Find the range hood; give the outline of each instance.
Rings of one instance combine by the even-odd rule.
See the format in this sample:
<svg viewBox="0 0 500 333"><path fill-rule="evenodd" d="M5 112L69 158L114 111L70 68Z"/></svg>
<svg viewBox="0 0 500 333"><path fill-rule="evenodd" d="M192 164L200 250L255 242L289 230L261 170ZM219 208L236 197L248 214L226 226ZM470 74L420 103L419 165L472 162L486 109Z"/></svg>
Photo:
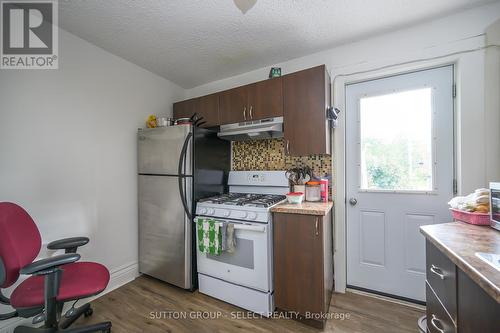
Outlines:
<svg viewBox="0 0 500 333"><path fill-rule="evenodd" d="M221 139L232 141L244 141L262 139L276 138L283 137L283 117L276 117L259 120L241 122L239 123L221 125L218 135Z"/></svg>

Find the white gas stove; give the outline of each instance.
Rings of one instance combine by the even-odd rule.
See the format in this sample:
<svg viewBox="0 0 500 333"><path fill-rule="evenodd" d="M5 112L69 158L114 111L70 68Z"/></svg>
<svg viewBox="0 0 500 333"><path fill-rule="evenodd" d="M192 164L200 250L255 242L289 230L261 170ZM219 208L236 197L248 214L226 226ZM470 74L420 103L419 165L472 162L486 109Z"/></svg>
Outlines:
<svg viewBox="0 0 500 333"><path fill-rule="evenodd" d="M231 193L219 196L203 199L198 202L197 209L197 214L202 215L241 220L246 221L268 223L271 219L270 208L286 199L286 195L260 194L236 193Z"/></svg>
<svg viewBox="0 0 500 333"><path fill-rule="evenodd" d="M267 223L271 221L271 215L270 211L271 207L285 200L289 189L288 182L284 171L230 171L228 183L230 187L230 193L204 199L200 200L197 205L196 214L200 215L255 222Z"/></svg>
<svg viewBox="0 0 500 333"><path fill-rule="evenodd" d="M272 257L273 250L272 237L272 216L270 209L286 199L285 195L289 190L288 180L284 171L231 171L228 177L230 193L200 200L197 204L195 222L199 217L213 219L217 222L231 223L235 229L236 249L233 253L224 252L217 256L197 252L197 261L200 292L263 315L268 316L274 311Z"/></svg>

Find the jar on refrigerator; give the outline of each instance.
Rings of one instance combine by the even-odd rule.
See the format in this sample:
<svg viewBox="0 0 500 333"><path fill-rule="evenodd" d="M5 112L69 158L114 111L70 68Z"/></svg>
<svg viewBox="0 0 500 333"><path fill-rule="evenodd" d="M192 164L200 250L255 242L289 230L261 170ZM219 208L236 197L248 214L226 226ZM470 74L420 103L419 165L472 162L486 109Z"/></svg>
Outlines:
<svg viewBox="0 0 500 333"><path fill-rule="evenodd" d="M308 201L313 202L322 200L321 199L321 186L320 182L314 181L310 181L306 183L306 193L305 200Z"/></svg>

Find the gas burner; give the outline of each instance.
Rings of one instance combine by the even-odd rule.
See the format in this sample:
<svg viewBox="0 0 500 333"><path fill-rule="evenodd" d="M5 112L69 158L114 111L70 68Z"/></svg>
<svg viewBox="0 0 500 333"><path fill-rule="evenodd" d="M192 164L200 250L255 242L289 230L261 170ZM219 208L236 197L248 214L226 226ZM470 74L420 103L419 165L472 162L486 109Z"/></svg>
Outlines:
<svg viewBox="0 0 500 333"><path fill-rule="evenodd" d="M254 207L258 207L267 208L282 201L286 199L286 195L263 195L247 203L245 206Z"/></svg>
<svg viewBox="0 0 500 333"><path fill-rule="evenodd" d="M223 194L207 198L201 199L200 198L199 202L203 202L215 204L227 204L234 201L243 196L245 196L245 194L237 193L230 193L226 194Z"/></svg>
<svg viewBox="0 0 500 333"><path fill-rule="evenodd" d="M208 198L202 199L198 202L202 202L216 204L221 204L233 206L260 207L263 208L267 208L273 205L286 199L286 196L282 195L258 194L231 193L230 193L228 194L224 194Z"/></svg>

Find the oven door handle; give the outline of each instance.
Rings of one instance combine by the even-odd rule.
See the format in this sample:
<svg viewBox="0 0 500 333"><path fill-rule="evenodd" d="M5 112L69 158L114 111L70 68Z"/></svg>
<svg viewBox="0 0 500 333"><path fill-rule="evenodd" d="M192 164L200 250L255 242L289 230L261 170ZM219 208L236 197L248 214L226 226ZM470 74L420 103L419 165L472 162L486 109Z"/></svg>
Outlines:
<svg viewBox="0 0 500 333"><path fill-rule="evenodd" d="M266 229L265 226L253 226L242 224L234 224L234 229L237 230L242 230L260 232L265 232Z"/></svg>

